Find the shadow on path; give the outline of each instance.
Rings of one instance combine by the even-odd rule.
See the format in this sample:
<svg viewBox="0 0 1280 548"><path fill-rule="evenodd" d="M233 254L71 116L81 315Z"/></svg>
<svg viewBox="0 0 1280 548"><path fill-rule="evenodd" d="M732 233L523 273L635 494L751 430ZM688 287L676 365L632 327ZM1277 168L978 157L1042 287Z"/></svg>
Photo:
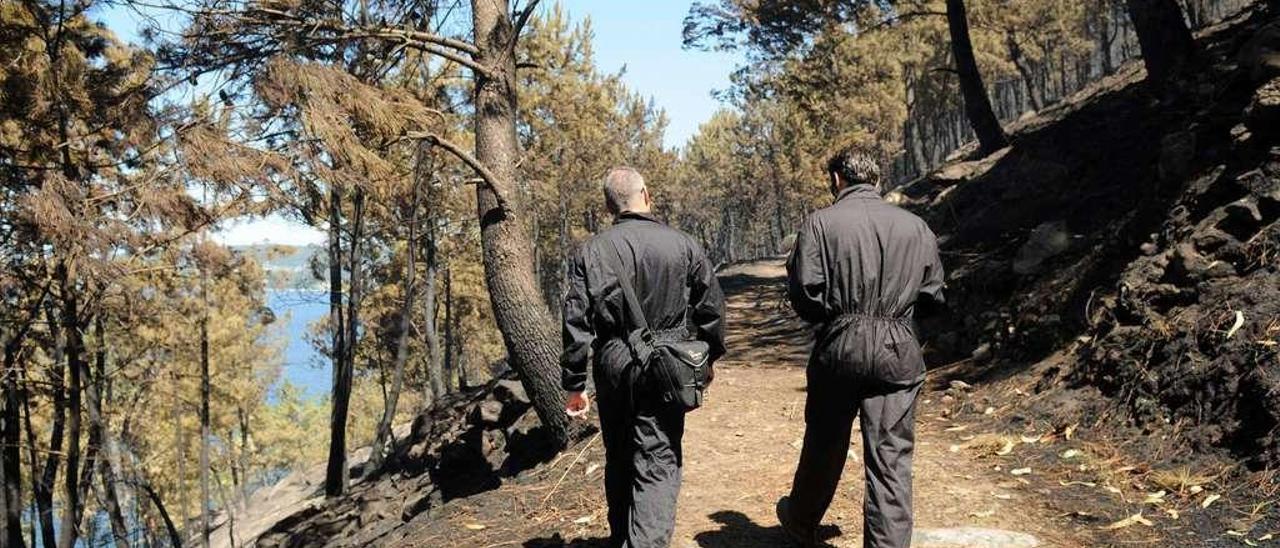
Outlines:
<svg viewBox="0 0 1280 548"><path fill-rule="evenodd" d="M561 534L557 533L549 538L537 538L526 541L523 545L524 548L609 548L608 537L598 538L564 540Z"/></svg>
<svg viewBox="0 0 1280 548"><path fill-rule="evenodd" d="M694 540L698 546L705 548L768 547L789 546L793 545L780 526L776 525L766 527L756 523L743 513L735 511L719 511L708 516L720 525L719 530L707 531L695 535ZM840 528L834 525L826 525L819 528L818 535L821 546L829 546L825 541L842 536Z"/></svg>

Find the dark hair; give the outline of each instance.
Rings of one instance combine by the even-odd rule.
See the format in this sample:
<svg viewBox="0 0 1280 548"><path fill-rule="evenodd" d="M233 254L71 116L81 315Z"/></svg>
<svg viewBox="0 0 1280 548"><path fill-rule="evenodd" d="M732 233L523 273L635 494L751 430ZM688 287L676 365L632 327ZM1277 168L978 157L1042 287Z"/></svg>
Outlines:
<svg viewBox="0 0 1280 548"><path fill-rule="evenodd" d="M856 184L868 184L879 187L881 182L880 155L878 148L854 145L842 149L830 158L827 164L827 172L838 175L849 187Z"/></svg>

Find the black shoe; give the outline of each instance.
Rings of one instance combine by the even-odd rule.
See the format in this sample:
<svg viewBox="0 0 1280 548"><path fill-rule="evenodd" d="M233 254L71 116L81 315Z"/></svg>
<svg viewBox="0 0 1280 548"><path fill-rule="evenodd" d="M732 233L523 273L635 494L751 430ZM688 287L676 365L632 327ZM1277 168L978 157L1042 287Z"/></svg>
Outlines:
<svg viewBox="0 0 1280 548"><path fill-rule="evenodd" d="M800 546L805 548L817 546L817 541L814 529L807 528L797 523L791 513L791 509L789 497L784 496L778 502L776 506L776 515L783 530L791 541Z"/></svg>

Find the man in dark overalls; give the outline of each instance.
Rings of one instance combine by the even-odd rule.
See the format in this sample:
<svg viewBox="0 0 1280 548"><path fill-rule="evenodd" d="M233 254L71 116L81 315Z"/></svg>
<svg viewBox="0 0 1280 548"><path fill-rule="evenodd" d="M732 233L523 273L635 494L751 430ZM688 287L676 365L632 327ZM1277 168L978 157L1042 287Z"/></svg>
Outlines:
<svg viewBox="0 0 1280 548"><path fill-rule="evenodd" d="M807 370L806 433L790 496L779 501L777 515L787 535L804 546L816 543L815 533L833 498L849 448L853 420L860 415L865 468L864 547L904 547L910 545L912 530L912 456L914 444L914 408L926 371L912 316L943 305L944 276L934 235L922 219L881 199L878 153L852 147L836 155L828 164L835 204L812 214L800 228L787 266L789 298L799 317L817 326L816 338Z"/></svg>
<svg viewBox="0 0 1280 548"><path fill-rule="evenodd" d="M637 327L619 282L630 283L654 338L695 338L709 343L712 362L724 353L724 300L713 269L702 249L691 237L660 222L652 214L652 201L641 175L631 168L614 168L606 177L604 187L606 206L615 217L613 226L584 243L571 264L563 313L563 388L570 392L566 412L572 417L583 417L588 410L587 365L591 360L606 456L605 481L612 546L649 548L668 546L673 531L682 464L683 408L648 397L625 339Z"/></svg>

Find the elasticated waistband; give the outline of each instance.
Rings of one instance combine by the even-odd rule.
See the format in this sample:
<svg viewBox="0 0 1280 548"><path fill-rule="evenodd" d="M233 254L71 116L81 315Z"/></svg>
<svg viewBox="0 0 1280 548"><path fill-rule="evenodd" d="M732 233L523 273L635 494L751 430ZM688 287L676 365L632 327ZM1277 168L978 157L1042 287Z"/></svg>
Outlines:
<svg viewBox="0 0 1280 548"><path fill-rule="evenodd" d="M892 317L861 313L848 313L837 316L830 324L845 323L850 323L856 321L877 321L889 323L898 323L910 325L912 319L908 317Z"/></svg>

